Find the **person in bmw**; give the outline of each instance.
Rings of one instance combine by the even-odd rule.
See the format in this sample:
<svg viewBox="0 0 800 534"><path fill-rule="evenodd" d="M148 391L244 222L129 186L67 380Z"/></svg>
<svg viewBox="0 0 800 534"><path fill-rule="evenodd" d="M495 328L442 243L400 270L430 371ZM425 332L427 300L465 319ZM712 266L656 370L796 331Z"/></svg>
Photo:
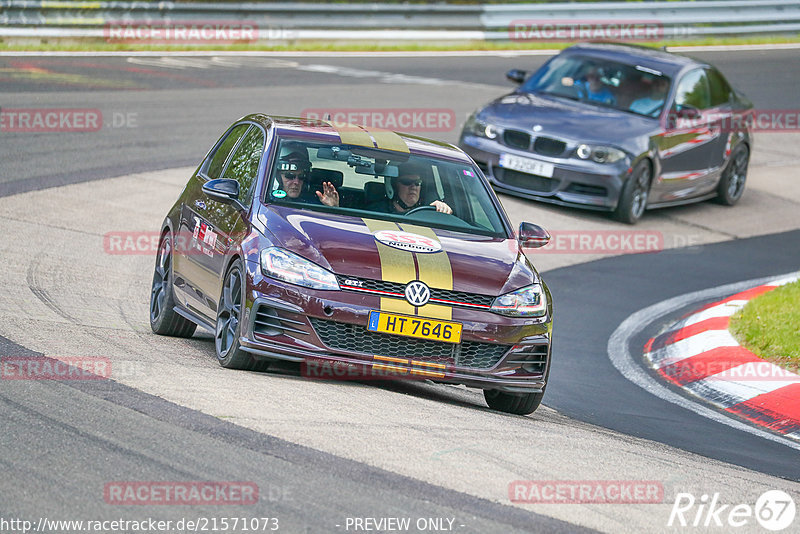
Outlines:
<svg viewBox="0 0 800 534"><path fill-rule="evenodd" d="M592 66L585 75L584 79L574 83L583 99L612 106L616 103L615 97L602 81L598 67Z"/></svg>
<svg viewBox="0 0 800 534"><path fill-rule="evenodd" d="M371 205L367 208L377 212L395 214L402 214L423 205L422 194L423 188L430 182L425 179L426 174L423 168L410 164L406 164L399 167L399 176L390 180L392 194L385 199ZM452 214L454 210L446 203L438 199L432 201L429 205L434 207L438 212Z"/></svg>
<svg viewBox="0 0 800 534"><path fill-rule="evenodd" d="M662 76L644 77L642 82L650 87L650 92L647 96L634 100L629 107L630 111L651 117L658 117L661 113L669 88L669 81Z"/></svg>

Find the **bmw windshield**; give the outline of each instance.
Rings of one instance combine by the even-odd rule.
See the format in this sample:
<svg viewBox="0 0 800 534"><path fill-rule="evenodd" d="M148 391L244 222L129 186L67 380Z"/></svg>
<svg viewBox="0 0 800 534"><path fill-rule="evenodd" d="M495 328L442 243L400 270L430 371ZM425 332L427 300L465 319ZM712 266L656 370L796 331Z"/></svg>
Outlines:
<svg viewBox="0 0 800 534"><path fill-rule="evenodd" d="M649 117L659 117L669 91L671 80L658 71L638 65L628 65L611 61L573 55L557 56L526 81L520 89L526 92L544 94L583 102L594 105L608 107Z"/></svg>

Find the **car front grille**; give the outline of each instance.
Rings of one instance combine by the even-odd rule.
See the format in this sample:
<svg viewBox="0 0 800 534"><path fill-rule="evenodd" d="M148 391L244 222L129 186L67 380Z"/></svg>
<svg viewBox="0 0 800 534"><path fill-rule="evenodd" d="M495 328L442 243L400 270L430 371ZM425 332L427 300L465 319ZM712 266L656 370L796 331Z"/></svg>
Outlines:
<svg viewBox="0 0 800 534"><path fill-rule="evenodd" d="M430 288L431 294L431 302L457 306L490 308L495 297L490 295L484 295L472 293L434 288ZM385 295L405 299L405 288L406 284L341 275L337 275L337 281L348 290L357 291L378 291L392 294Z"/></svg>
<svg viewBox="0 0 800 534"><path fill-rule="evenodd" d="M547 178L500 167L494 167L494 174L495 178L502 183L510 186L535 192L552 192L559 186L559 180L551 178Z"/></svg>
<svg viewBox="0 0 800 534"><path fill-rule="evenodd" d="M497 364L510 347L506 345L465 341L459 344L455 344L373 332L361 326L314 318L310 318L312 325L320 339L331 350L342 351L409 359L438 363L472 369L488 369Z"/></svg>
<svg viewBox="0 0 800 534"><path fill-rule="evenodd" d="M505 130L503 133L503 142L508 146L528 150L530 147L530 136L528 133L516 130Z"/></svg>
<svg viewBox="0 0 800 534"><path fill-rule="evenodd" d="M534 142L533 147L534 152L539 154L553 157L562 155L566 149L566 143L558 140L546 137L537 137Z"/></svg>

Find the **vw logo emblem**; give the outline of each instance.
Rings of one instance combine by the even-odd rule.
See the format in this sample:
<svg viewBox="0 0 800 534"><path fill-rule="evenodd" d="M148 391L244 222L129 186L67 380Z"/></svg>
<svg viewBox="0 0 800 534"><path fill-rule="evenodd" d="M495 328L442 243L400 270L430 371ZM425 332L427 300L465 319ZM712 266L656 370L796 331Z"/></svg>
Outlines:
<svg viewBox="0 0 800 534"><path fill-rule="evenodd" d="M430 290L427 285L419 281L413 281L408 284L405 289L405 296L407 301L414 306L422 306L426 304L430 298Z"/></svg>

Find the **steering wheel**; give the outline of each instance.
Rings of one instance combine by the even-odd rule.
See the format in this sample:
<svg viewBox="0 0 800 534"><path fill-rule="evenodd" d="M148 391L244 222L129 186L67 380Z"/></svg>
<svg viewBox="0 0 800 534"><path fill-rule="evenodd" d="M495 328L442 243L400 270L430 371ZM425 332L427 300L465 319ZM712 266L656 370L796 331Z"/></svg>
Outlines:
<svg viewBox="0 0 800 534"><path fill-rule="evenodd" d="M426 210L432 210L436 211L436 207L431 205L423 205L412 209L404 213L404 215L408 216L414 213Z"/></svg>

